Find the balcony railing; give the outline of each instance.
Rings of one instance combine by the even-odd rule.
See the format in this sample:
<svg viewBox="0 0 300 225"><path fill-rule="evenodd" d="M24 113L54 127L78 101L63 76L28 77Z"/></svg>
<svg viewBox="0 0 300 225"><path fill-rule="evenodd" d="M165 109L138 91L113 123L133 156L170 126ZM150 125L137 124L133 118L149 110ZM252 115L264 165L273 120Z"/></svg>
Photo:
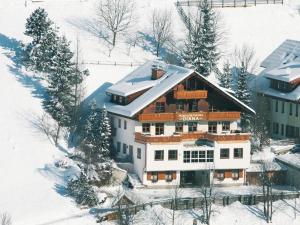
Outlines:
<svg viewBox="0 0 300 225"><path fill-rule="evenodd" d="M179 142L191 140L206 139L212 141L246 141L250 139L250 135L249 133L245 133L231 134L233 133L225 134L215 134L203 132L197 132L183 133L170 136L157 136L145 135L141 133L136 132L135 135L135 140L136 142L145 143L162 143L175 142Z"/></svg>
<svg viewBox="0 0 300 225"><path fill-rule="evenodd" d="M191 91L181 90L178 90L174 91L174 98L177 99L206 99L207 97L207 90L197 90Z"/></svg>
<svg viewBox="0 0 300 225"><path fill-rule="evenodd" d="M236 120L240 119L240 112L183 112L177 113L152 113L140 114L138 118L139 122L157 122L178 121L191 121L204 120L211 121L232 120Z"/></svg>

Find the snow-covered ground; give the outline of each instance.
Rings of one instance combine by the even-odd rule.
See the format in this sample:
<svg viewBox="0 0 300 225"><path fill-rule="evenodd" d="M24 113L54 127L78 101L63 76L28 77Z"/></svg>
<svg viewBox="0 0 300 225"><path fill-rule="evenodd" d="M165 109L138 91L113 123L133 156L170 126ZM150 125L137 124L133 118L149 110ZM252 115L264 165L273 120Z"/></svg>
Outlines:
<svg viewBox="0 0 300 225"><path fill-rule="evenodd" d="M259 225L268 224L263 218L263 204L252 206L247 206L243 205L238 202L236 202L226 207L222 207L213 205L212 209L213 211L211 219L211 224L216 225ZM300 210L299 212L300 204L299 199L295 207L297 207L296 212L293 207L295 203L292 199L288 201L279 201L274 203L273 208L274 212L272 222L273 225L300 225ZM172 211L168 209L162 208L160 205L152 207L148 207L145 211L141 211L135 216L133 220L135 225L153 225L160 224L171 225ZM197 224L201 224L200 219L203 211L197 210L187 210L185 211L177 211L175 214L175 225L189 225L193 224L193 220L197 218ZM111 225L116 224L115 222L103 222L102 225Z"/></svg>
<svg viewBox="0 0 300 225"><path fill-rule="evenodd" d="M109 58L107 43L98 38L92 27L94 16L95 0L82 1L78 0L47 0L35 4L28 0L25 8L25 0L0 0L0 144L0 212L8 212L12 217L14 225L33 225L60 224L85 225L96 224L94 219L87 210L82 210L69 198L65 196L62 187L66 177L74 173L74 168L71 164L71 169L59 169L53 166L55 161L64 157L66 153L63 147L57 148L51 144L47 138L36 130L33 125L34 118L42 114L42 110L40 98L43 91L42 85L23 69L15 67L13 55L20 41L29 41L23 34L26 19L34 9L40 6L46 8L50 17L60 28L60 32L65 35L74 45L78 36L82 60L86 62L94 61L125 62L140 62L154 58L151 47L151 37L147 36L149 29L149 21L151 9L158 7L171 9L173 13L174 29L174 38L179 44L184 36L185 30L174 5L174 0L157 0L137 1L136 9L138 20L132 29L140 31L147 40L142 42L129 52L123 36ZM227 32L226 44L224 48L227 52L231 51L235 45L240 46L247 42L255 48L260 59L264 58L286 38L300 38L300 17L294 6L268 5L255 7L234 9L218 9L223 17ZM90 94L106 82L113 83L134 69L134 67L114 66L86 65L91 74L86 81L86 95ZM221 212L213 216L214 224L219 224L227 218L230 224L245 224L240 220L255 221L251 224L263 224L258 214L238 204L229 207L217 209ZM275 224L297 224L292 220L290 209L285 209L274 218ZM187 221L191 221L191 217L187 218L189 213L183 212ZM140 218L148 216L147 212L141 212ZM152 224L147 220L142 224Z"/></svg>

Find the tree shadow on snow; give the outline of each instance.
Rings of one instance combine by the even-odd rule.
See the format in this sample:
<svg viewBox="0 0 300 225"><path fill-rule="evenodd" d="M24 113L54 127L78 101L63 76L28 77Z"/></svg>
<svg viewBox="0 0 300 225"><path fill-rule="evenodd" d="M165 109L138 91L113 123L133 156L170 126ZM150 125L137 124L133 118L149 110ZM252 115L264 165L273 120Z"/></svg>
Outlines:
<svg viewBox="0 0 300 225"><path fill-rule="evenodd" d="M259 218L265 220L265 218L263 210L259 209L257 205L251 205L253 206L247 205L245 205L245 208L250 212Z"/></svg>
<svg viewBox="0 0 300 225"><path fill-rule="evenodd" d="M168 63L177 65L182 66L180 56L170 49L166 47L164 47L160 49L159 56L162 60ZM138 43L139 47L140 47L144 50L150 52L155 55L156 55L156 42L153 36L143 32L139 32L139 33L142 37L144 41L140 43Z"/></svg>
<svg viewBox="0 0 300 225"><path fill-rule="evenodd" d="M10 59L13 63L13 65L8 65L8 67L10 71L17 79L24 86L31 89L31 92L34 97L42 98L46 98L45 88L44 88L39 79L25 73L22 61L23 52L22 45L21 41L19 41L14 38L7 37L6 35L0 33L0 47L9 51L3 54Z"/></svg>

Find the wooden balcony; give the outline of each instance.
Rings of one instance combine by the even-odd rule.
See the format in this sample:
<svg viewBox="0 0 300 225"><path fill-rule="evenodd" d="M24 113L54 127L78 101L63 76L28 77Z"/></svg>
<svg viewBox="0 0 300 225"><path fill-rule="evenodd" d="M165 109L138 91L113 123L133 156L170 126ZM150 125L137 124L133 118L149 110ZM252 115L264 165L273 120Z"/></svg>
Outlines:
<svg viewBox="0 0 300 225"><path fill-rule="evenodd" d="M203 132L198 132L182 133L177 135L167 136L155 136L145 135L141 133L136 132L135 135L135 141L141 143L172 143L176 142L176 143L184 141L194 140L195 141L199 139L206 139L212 141L246 141L250 139L250 135L249 133L245 133L231 134L233 133L225 134L215 134Z"/></svg>
<svg viewBox="0 0 300 225"><path fill-rule="evenodd" d="M183 112L177 113L154 113L140 114L138 118L139 122L158 122L179 121L197 121L201 120L212 121L220 121L224 120L225 121L236 120L240 119L240 112Z"/></svg>
<svg viewBox="0 0 300 225"><path fill-rule="evenodd" d="M197 90L191 91L181 90L178 90L174 91L174 98L177 99L206 99L208 94L207 90Z"/></svg>

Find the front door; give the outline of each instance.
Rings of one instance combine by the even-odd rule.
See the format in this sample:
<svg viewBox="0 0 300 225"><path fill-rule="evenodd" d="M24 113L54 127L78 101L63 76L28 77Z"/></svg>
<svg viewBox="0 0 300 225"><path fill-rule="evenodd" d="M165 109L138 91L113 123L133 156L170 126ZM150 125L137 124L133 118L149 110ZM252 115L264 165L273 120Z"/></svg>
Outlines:
<svg viewBox="0 0 300 225"><path fill-rule="evenodd" d="M195 171L181 171L181 182L180 182L182 186L190 185L194 185L195 183Z"/></svg>

